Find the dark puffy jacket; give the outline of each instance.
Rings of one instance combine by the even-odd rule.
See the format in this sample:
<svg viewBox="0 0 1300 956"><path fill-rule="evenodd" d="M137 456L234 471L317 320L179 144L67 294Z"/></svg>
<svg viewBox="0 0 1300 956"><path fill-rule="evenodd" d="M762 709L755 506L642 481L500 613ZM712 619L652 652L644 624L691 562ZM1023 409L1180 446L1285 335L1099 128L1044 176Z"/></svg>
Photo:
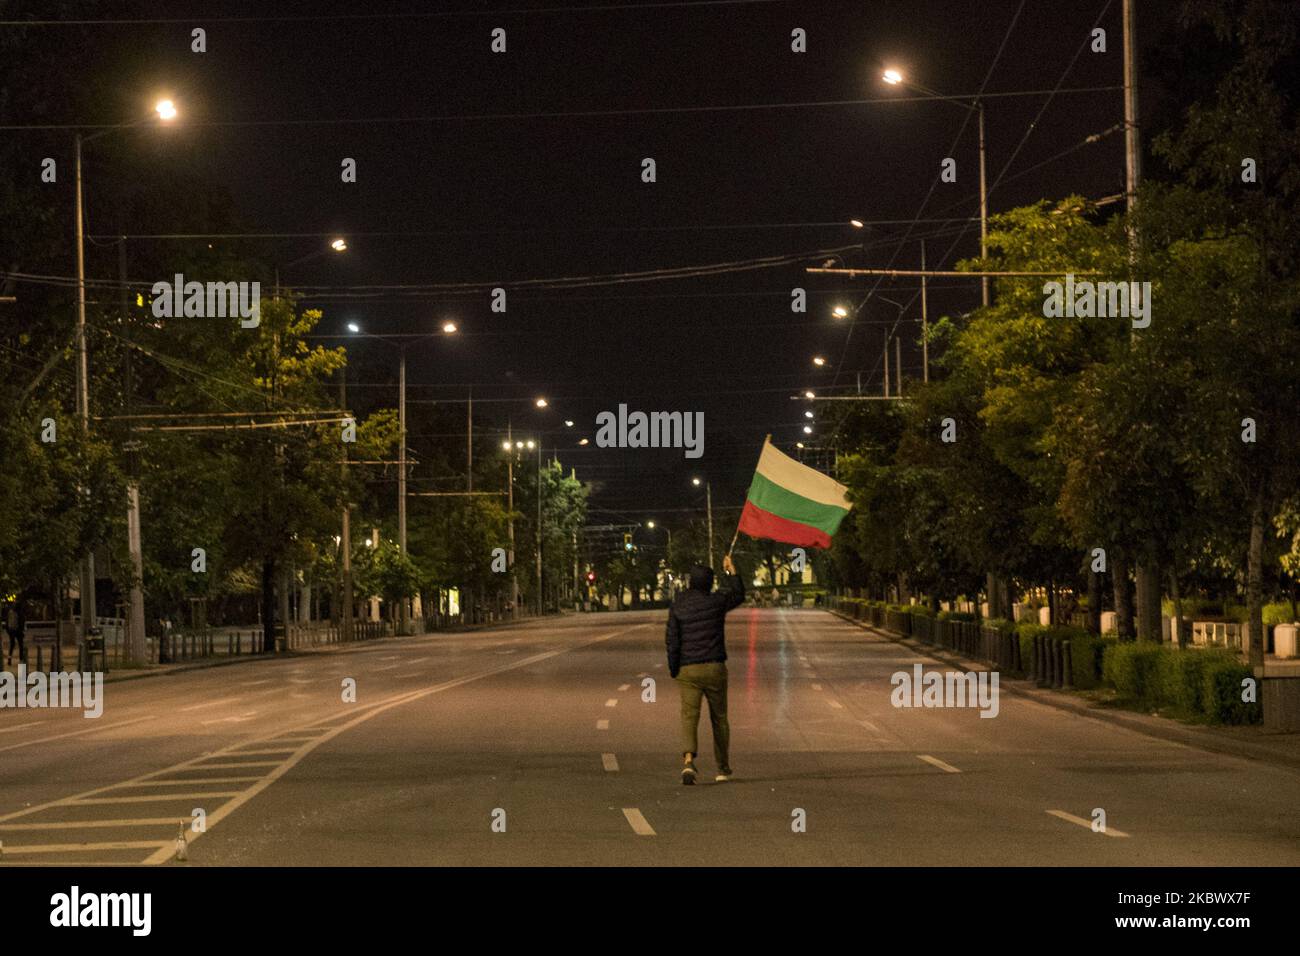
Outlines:
<svg viewBox="0 0 1300 956"><path fill-rule="evenodd" d="M726 613L744 602L745 590L739 576L725 575L722 588L711 593L713 578L711 569L698 566L691 571L690 588L672 602L667 623L666 642L670 675L675 678L682 665L726 660L724 624Z"/></svg>

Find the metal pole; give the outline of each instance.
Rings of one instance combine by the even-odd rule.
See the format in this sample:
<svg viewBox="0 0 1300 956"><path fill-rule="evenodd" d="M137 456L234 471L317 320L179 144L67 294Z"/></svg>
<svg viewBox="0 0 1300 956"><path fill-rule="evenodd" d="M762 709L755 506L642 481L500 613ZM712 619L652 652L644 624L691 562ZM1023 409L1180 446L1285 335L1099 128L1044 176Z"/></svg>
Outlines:
<svg viewBox="0 0 1300 956"><path fill-rule="evenodd" d="M706 507L708 531L709 553L709 567L714 568L714 543L713 522L711 504L711 482L706 481Z"/></svg>
<svg viewBox="0 0 1300 956"><path fill-rule="evenodd" d="M977 103L978 112L980 181L980 218L981 240L981 259L987 259L987 221L988 217L986 165L985 116L983 103ZM981 276L982 303L985 308L989 305L989 276Z"/></svg>
<svg viewBox="0 0 1300 956"><path fill-rule="evenodd" d="M469 390L467 413L467 491L473 492L473 459L472 442L473 422L472 411L473 407L472 390L472 386Z"/></svg>
<svg viewBox="0 0 1300 956"><path fill-rule="evenodd" d="M511 611L513 619L517 619L519 612L518 602L519 598L518 583L515 566L515 534L513 496L513 463L515 454L512 438L512 429L508 419L507 436L508 494L508 538L509 542L508 561L511 586Z"/></svg>
<svg viewBox="0 0 1300 956"><path fill-rule="evenodd" d="M540 437L537 443L537 525L536 562L538 613L539 618L543 613L544 607L542 588L543 584L542 555L542 473L541 468L542 450Z"/></svg>
<svg viewBox="0 0 1300 956"><path fill-rule="evenodd" d="M890 397L889 356L889 344L890 336L888 330L885 331L885 341L883 351L883 362L884 372L883 393L886 398Z"/></svg>
<svg viewBox="0 0 1300 956"><path fill-rule="evenodd" d="M406 507L407 491L407 434L406 411L406 350L404 345L400 348L399 371L399 421L400 443L398 489L398 526L399 550L404 558L407 554L407 512ZM398 620L400 634L405 634L409 617L408 598L404 597L399 601Z"/></svg>
<svg viewBox="0 0 1300 956"><path fill-rule="evenodd" d="M127 518L128 548L132 577L129 588L126 648L128 661L145 664L147 655L142 584L143 571L139 489L139 461L133 436L130 416L133 411L133 361L132 350L128 348L126 354L126 384L127 440L125 444L128 454L128 513ZM129 301L126 283L126 238L122 237L119 245L118 258L122 319L125 324L129 318Z"/></svg>
<svg viewBox="0 0 1300 956"><path fill-rule="evenodd" d="M1124 83L1126 173L1126 191L1127 209L1131 214L1135 209L1141 170L1138 121L1138 106L1136 80L1136 47L1135 14L1133 0L1124 0L1122 8L1124 39L1123 79ZM1131 233L1131 238L1135 239L1135 233Z"/></svg>
<svg viewBox="0 0 1300 956"><path fill-rule="evenodd" d="M89 439L88 361L86 336L82 154L82 141L79 132L75 137L75 205L77 288L77 405L83 440ZM80 588L81 628L78 638L78 669L82 668L85 642L89 629L95 626L95 565L93 551L88 551L83 557Z"/></svg>
<svg viewBox="0 0 1300 956"><path fill-rule="evenodd" d="M341 477L343 484L344 496L340 542L342 574L341 590L340 635L342 641L351 641L353 637L353 592L351 562L350 517L350 505L347 499L348 477L346 444L341 443ZM346 414L347 403L346 392L346 367L342 371L339 392L340 409Z"/></svg>
<svg viewBox="0 0 1300 956"><path fill-rule="evenodd" d="M927 281L924 273L921 278L922 337L923 377L923 382L928 383L928 316L927 293ZM921 239L921 269L923 273L926 269L925 241Z"/></svg>
<svg viewBox="0 0 1300 956"><path fill-rule="evenodd" d="M901 363L901 337L895 335L895 360L896 382L896 395L901 398L903 388L902 384Z"/></svg>

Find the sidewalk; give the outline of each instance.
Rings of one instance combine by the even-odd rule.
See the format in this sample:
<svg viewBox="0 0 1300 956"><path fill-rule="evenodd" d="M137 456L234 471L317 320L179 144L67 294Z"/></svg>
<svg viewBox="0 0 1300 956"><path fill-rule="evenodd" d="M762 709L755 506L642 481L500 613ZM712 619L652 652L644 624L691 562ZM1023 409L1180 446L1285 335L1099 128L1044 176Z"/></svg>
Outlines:
<svg viewBox="0 0 1300 956"><path fill-rule="evenodd" d="M1101 721L1156 738L1208 751L1246 759L1260 760L1300 770L1300 734L1271 732L1260 726L1211 726L1184 723L1173 719L1145 714L1095 702L1082 692L1039 688L1033 681L1011 678L1002 675L998 683L1001 690L1083 717ZM989 671L991 666L986 662L970 660L949 654L942 648L876 628L831 611L840 618L885 639L964 671Z"/></svg>

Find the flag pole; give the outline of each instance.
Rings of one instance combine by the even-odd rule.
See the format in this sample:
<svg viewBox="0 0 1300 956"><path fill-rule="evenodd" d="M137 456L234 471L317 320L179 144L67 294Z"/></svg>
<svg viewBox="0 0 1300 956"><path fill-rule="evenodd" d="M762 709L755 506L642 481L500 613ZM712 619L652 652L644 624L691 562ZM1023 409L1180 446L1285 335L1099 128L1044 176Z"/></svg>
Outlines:
<svg viewBox="0 0 1300 956"><path fill-rule="evenodd" d="M740 523L738 519L737 528L727 552L727 557L730 557L734 550L734 547L740 532ZM764 448L770 443L771 439L770 433L765 436ZM761 458L761 451L760 453L760 460ZM742 512L742 519L743 517L743 510Z"/></svg>

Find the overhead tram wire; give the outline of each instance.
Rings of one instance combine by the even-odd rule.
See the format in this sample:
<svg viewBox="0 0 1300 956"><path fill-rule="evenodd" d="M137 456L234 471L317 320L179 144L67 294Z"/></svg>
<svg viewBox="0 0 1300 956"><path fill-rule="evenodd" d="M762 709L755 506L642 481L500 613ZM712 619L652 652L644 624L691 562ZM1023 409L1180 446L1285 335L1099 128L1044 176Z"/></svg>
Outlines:
<svg viewBox="0 0 1300 956"><path fill-rule="evenodd" d="M876 97L836 100L668 107L656 107L522 113L448 114L449 115L350 117L340 118L195 121L186 125L190 128L238 128L353 125L372 126L387 124L421 124L445 122L473 122L506 120L571 119L653 115L698 114L771 110L827 108L975 98L969 94L946 96L918 94L907 96ZM1122 91L1122 84L1052 90L1016 90L977 94L984 99ZM107 124L0 124L0 131L74 130L92 130L112 127Z"/></svg>

